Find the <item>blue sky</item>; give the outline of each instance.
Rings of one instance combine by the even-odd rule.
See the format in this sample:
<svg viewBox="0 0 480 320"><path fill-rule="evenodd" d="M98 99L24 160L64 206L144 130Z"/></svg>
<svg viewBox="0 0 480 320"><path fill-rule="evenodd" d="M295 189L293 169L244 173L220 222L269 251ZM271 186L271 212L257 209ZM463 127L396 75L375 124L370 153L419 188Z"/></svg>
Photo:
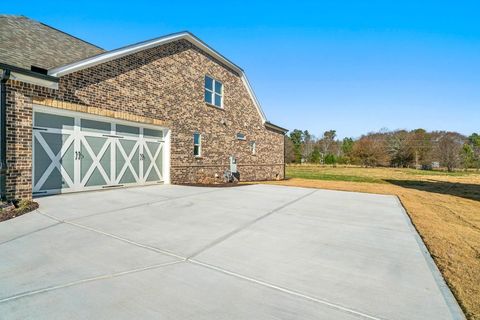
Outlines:
<svg viewBox="0 0 480 320"><path fill-rule="evenodd" d="M421 127L430 130L452 130L467 134L480 131L480 4L470 1L305 1L284 2L280 1L150 1L126 1L2 1L0 8L1 13L22 14L60 29L107 49L111 49L181 30L189 30L234 62L245 69L269 120L290 129L307 129L315 135L321 135L325 130L336 129L339 137L351 136L356 137L364 133L381 129L412 129Z"/></svg>

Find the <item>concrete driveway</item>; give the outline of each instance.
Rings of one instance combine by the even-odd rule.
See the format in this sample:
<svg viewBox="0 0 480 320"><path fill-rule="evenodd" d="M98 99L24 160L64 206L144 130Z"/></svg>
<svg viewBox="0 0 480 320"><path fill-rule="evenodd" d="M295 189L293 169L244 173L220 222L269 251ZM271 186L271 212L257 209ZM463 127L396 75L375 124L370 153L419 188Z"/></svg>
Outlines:
<svg viewBox="0 0 480 320"><path fill-rule="evenodd" d="M388 196L263 185L255 185L230 188L172 186L146 187L64 195L39 198L40 210L0 224L0 318L5 319L408 319L462 319L462 314L396 197Z"/></svg>

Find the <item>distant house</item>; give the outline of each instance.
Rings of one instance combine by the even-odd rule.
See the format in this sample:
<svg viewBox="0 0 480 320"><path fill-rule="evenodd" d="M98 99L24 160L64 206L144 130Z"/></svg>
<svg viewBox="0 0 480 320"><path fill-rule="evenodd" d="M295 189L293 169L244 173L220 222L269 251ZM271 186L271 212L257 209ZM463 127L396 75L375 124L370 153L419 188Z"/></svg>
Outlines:
<svg viewBox="0 0 480 320"><path fill-rule="evenodd" d="M10 198L29 198L36 195L159 183L211 183L221 180L231 161L235 161L242 180L261 180L280 179L284 177L284 129L267 121L243 70L189 32L176 33L110 51L105 50L56 29L22 16L5 16L0 16L0 68L2 72L2 108L5 113L6 138L3 142L3 166L6 170L4 193Z"/></svg>
<svg viewBox="0 0 480 320"><path fill-rule="evenodd" d="M422 165L418 168L417 169L427 170L431 170L440 168L440 163L435 161L428 164L424 164Z"/></svg>

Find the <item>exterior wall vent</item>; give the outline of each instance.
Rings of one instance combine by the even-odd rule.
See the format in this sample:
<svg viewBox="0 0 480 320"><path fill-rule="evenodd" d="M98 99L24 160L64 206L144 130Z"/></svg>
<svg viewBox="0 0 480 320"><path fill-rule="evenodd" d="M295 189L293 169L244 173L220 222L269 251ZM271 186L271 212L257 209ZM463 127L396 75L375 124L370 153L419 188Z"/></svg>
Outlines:
<svg viewBox="0 0 480 320"><path fill-rule="evenodd" d="M241 133L237 133L236 135L236 139L238 140L242 140L242 141L246 140L246 138L245 134Z"/></svg>

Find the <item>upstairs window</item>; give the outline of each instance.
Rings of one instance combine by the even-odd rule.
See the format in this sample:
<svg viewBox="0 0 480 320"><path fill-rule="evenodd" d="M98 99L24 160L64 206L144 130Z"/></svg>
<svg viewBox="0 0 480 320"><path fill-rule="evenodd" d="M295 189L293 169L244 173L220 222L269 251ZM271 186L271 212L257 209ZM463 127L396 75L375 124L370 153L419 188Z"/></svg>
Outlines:
<svg viewBox="0 0 480 320"><path fill-rule="evenodd" d="M199 133L194 133L193 137L194 143L193 153L195 157L201 157L201 134Z"/></svg>
<svg viewBox="0 0 480 320"><path fill-rule="evenodd" d="M223 84L219 81L212 78L208 76L205 76L205 102L209 104L213 105L219 108L223 108Z"/></svg>

